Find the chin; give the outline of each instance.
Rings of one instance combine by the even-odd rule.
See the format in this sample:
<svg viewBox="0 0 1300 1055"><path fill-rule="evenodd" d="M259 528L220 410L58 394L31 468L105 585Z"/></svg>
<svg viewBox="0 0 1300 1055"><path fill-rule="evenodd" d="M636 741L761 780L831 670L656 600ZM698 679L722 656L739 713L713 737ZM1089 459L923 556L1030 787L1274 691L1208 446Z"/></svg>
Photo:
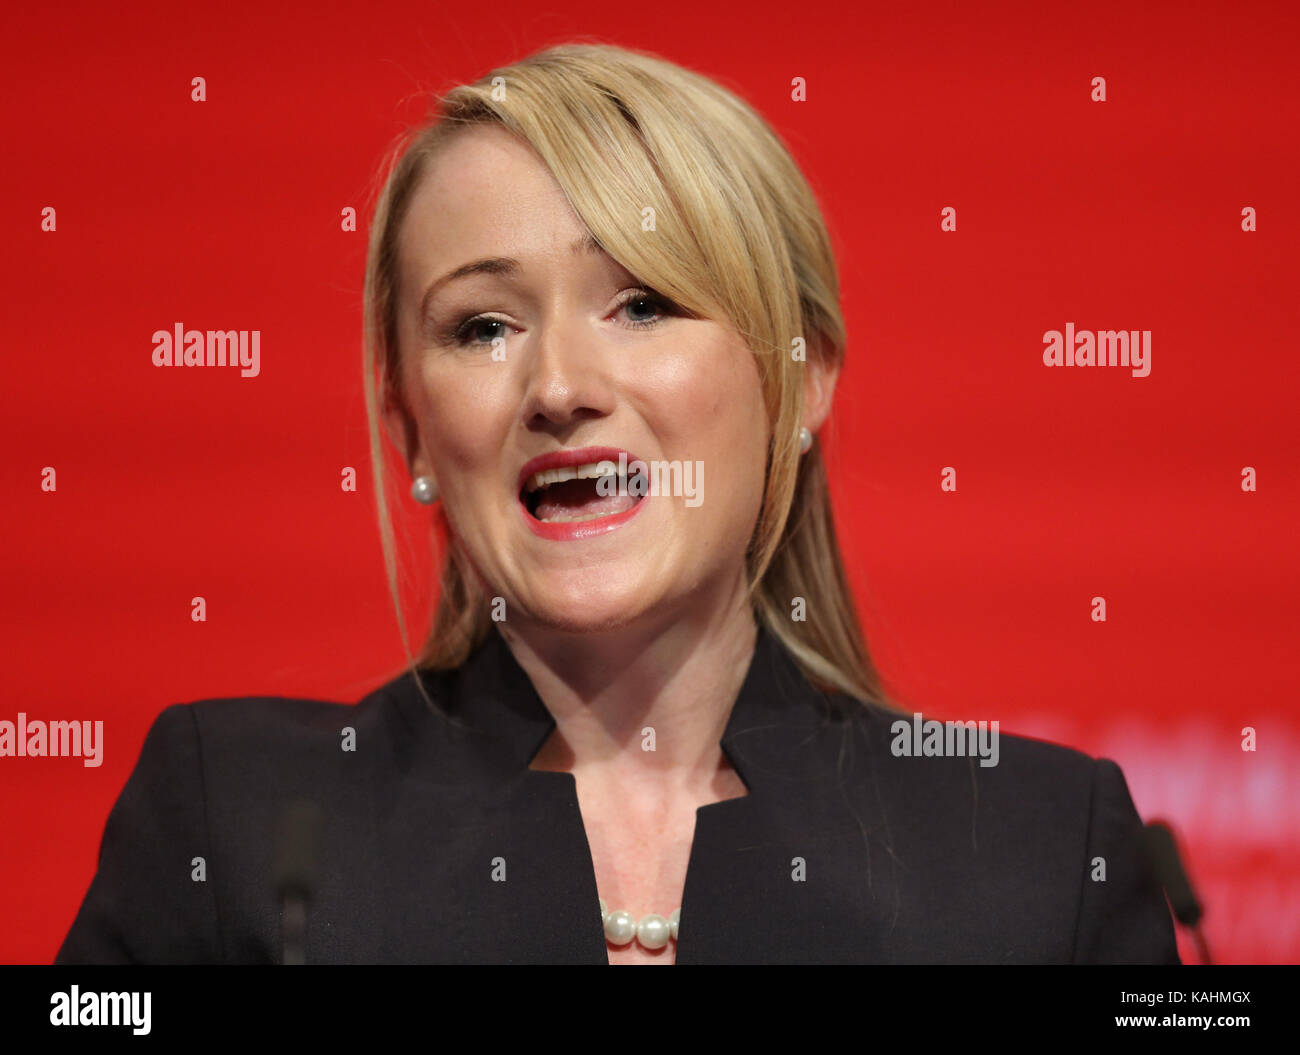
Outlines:
<svg viewBox="0 0 1300 1055"><path fill-rule="evenodd" d="M622 627L634 622L654 606L646 591L628 584L625 588L615 589L606 584L599 588L587 590L572 589L547 592L527 609L530 618L554 630L570 633L597 633Z"/></svg>

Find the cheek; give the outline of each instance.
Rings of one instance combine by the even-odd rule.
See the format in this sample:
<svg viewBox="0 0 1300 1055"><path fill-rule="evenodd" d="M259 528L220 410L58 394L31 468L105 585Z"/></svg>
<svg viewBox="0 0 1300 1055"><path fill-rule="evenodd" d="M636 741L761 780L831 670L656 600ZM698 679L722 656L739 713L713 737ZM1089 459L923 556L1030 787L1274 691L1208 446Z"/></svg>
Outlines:
<svg viewBox="0 0 1300 1055"><path fill-rule="evenodd" d="M421 422L428 452L441 488L449 501L476 477L462 474L476 474L497 466L504 428L508 427L515 409L503 371L472 366L449 369L432 362L418 376Z"/></svg>
<svg viewBox="0 0 1300 1055"><path fill-rule="evenodd" d="M699 436L709 432L751 433L756 425L762 430L765 420L760 377L752 353L734 339L718 336L713 338L683 341L678 354L656 355L637 371L639 387L646 398L665 410L673 423L683 423L683 432Z"/></svg>
<svg viewBox="0 0 1300 1055"><path fill-rule="evenodd" d="M696 345L685 355L658 359L656 369L642 375L641 391L645 400L646 416L671 457L698 460L704 464L706 505L718 500L712 512L728 520L748 514L748 507L760 504L766 465L766 413L758 367L749 349L720 340L710 344Z"/></svg>

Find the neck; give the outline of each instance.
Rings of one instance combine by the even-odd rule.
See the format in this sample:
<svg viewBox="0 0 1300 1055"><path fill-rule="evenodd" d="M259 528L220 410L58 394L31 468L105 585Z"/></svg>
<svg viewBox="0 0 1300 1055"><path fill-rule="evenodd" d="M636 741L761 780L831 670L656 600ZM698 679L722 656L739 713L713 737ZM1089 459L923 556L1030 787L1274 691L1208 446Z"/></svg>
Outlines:
<svg viewBox="0 0 1300 1055"><path fill-rule="evenodd" d="M503 637L556 722L556 729L532 762L531 768L618 776L620 783L643 776L662 788L706 784L727 764L718 745L753 656L757 628L742 578L710 600L692 599L682 612L656 622L642 621L615 629L576 634L535 625L502 625Z"/></svg>

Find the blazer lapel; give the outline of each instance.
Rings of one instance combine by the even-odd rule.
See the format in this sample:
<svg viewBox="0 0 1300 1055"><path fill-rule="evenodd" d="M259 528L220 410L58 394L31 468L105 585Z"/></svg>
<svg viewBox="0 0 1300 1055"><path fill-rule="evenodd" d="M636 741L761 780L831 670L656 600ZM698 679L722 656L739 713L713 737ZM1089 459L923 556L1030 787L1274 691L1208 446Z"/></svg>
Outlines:
<svg viewBox="0 0 1300 1055"><path fill-rule="evenodd" d="M438 881L430 884L440 900L438 921L391 936L392 958L412 962L498 963L608 963L594 873L572 775L528 769L555 722L495 629L458 671L423 674L428 689L443 711L433 712L409 678L401 679L395 693L415 740L400 816L419 816L420 850L391 846L398 858L438 850ZM401 898L404 891L391 887L391 896Z"/></svg>
<svg viewBox="0 0 1300 1055"><path fill-rule="evenodd" d="M761 628L752 663L720 745L749 790L749 795L699 808L683 900L676 963L860 963L871 959L872 936L883 934L897 910L898 892L890 853L879 836L885 826L876 795L863 792L875 779L870 763L871 745L864 742L863 724L852 721L852 712L863 705L841 696L829 697L812 687L780 641Z"/></svg>

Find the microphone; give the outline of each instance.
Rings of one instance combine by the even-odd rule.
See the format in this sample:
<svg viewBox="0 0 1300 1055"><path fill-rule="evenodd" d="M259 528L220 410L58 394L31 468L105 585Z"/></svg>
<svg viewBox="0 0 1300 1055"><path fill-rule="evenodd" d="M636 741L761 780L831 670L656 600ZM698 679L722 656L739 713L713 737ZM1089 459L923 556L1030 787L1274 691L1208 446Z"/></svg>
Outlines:
<svg viewBox="0 0 1300 1055"><path fill-rule="evenodd" d="M1144 848L1148 866L1165 890L1175 919L1191 931L1203 964L1212 964L1208 943L1199 924L1203 916L1203 907L1195 893L1188 874L1182 863L1172 830L1163 821L1153 821L1145 826Z"/></svg>
<svg viewBox="0 0 1300 1055"><path fill-rule="evenodd" d="M279 819L274 867L274 888L280 908L283 964L306 964L305 949L307 909L314 895L317 884L318 860L318 838L322 820L320 808L310 800L294 800L282 809Z"/></svg>

